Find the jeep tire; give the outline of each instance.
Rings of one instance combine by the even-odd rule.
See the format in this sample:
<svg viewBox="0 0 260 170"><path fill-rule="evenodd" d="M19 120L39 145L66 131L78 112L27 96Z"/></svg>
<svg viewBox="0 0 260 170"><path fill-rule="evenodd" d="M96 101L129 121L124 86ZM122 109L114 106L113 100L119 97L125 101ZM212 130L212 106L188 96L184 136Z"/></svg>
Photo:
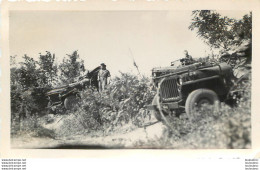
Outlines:
<svg viewBox="0 0 260 170"><path fill-rule="evenodd" d="M195 112L199 111L199 110L203 104L205 104L214 105L217 100L218 102L218 97L216 93L212 90L208 89L197 89L190 93L186 101L185 105L185 109L186 113L191 121L195 120L196 119L195 114Z"/></svg>
<svg viewBox="0 0 260 170"><path fill-rule="evenodd" d="M72 110L76 107L78 103L78 99L75 95L71 95L71 96L66 97L64 101L64 105L67 110Z"/></svg>

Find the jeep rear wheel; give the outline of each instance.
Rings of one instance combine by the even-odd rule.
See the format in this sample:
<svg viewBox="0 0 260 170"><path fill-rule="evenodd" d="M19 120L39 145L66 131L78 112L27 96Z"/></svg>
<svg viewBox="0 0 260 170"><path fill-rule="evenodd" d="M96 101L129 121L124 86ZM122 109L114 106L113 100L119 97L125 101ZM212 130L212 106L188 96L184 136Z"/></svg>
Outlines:
<svg viewBox="0 0 260 170"><path fill-rule="evenodd" d="M191 121L195 121L197 118L197 114L200 112L202 112L202 109L204 105L214 105L215 103L215 102L219 101L218 98L217 94L212 90L206 89L198 89L189 94L189 95L186 101L185 106L185 110L188 116ZM213 111L212 109L211 112Z"/></svg>
<svg viewBox="0 0 260 170"><path fill-rule="evenodd" d="M73 110L77 105L79 101L79 100L75 95L71 95L71 96L66 97L64 101L64 105L67 110Z"/></svg>

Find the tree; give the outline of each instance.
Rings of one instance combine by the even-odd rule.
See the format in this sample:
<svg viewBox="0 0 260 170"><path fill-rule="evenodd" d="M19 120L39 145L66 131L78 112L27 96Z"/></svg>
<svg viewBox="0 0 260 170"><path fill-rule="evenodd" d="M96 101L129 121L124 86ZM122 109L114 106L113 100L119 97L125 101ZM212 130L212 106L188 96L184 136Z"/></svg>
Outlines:
<svg viewBox="0 0 260 170"><path fill-rule="evenodd" d="M64 58L62 63L59 66L61 77L60 77L62 82L65 83L69 83L73 82L73 80L77 77L81 75L81 73L85 71L84 68L84 62L79 56L78 51L74 51L71 55L67 54L68 58Z"/></svg>
<svg viewBox="0 0 260 170"><path fill-rule="evenodd" d="M57 78L57 67L54 63L55 57L54 53L53 56L50 52L46 52L46 55L39 55L39 61L37 61L27 55L22 56L23 61L18 64L15 61L15 56L11 56L11 102L12 116L12 120L18 117L20 122L21 119L37 113L45 113L44 111L47 105L48 99L47 101L46 93L52 86L53 81Z"/></svg>
<svg viewBox="0 0 260 170"><path fill-rule="evenodd" d="M44 55L40 53L38 60L28 56L26 54L22 57L23 61L19 63L16 63L16 56L10 56L11 66L11 111L12 115L11 116L13 121L19 119L18 123L24 118L29 117L27 116L46 114L46 108L48 101L46 96L46 92L50 90L59 78L63 80L63 82L69 83L83 71L84 71L84 67L83 60L80 60L77 51L75 51L65 59L63 61L59 66L61 68L60 77L58 75L58 66L55 63L55 55L47 51Z"/></svg>
<svg viewBox="0 0 260 170"><path fill-rule="evenodd" d="M192 31L196 30L197 35L207 44L212 48L219 49L220 55L220 60L227 62L233 67L244 65L251 63L252 53L252 13L244 15L242 19L238 20L224 16L223 18L220 14L215 11L205 10L196 10L192 12L192 21L189 28Z"/></svg>
<svg viewBox="0 0 260 170"><path fill-rule="evenodd" d="M16 62L11 62L11 66L13 66L11 69L11 104L12 116L11 114L12 120L13 120L17 118L19 119L19 123L20 123L21 119L26 117L30 114L32 110L36 109L36 106L35 101L31 94L33 90L34 87L38 87L39 86L38 81L39 76L38 75L37 62L32 58L26 55L22 57L24 61L19 63L19 64L16 68L14 64ZM10 58L12 59L11 61L14 61L15 58Z"/></svg>
<svg viewBox="0 0 260 170"><path fill-rule="evenodd" d="M39 77L38 74L39 72L37 68L37 63L34 59L30 57L25 54L23 57L24 61L19 63L21 67L16 70L16 74L18 74L18 80L20 85L25 89L27 89L33 87L38 87L39 85L38 81Z"/></svg>
<svg viewBox="0 0 260 170"><path fill-rule="evenodd" d="M211 47L216 48L222 48L225 50L229 50L231 45L239 45L241 44L243 40L251 40L252 38L252 13L249 14L244 16L242 20L238 20L224 16L225 17L221 17L221 15L215 11L205 10L196 10L192 12L192 22L189 27L190 30L196 30L199 37L203 39L203 41Z"/></svg>
<svg viewBox="0 0 260 170"><path fill-rule="evenodd" d="M40 83L47 85L51 87L57 80L57 70L58 72L57 65L55 63L55 54L52 54L48 51L47 50L45 55L44 55L40 53L39 61L38 63L40 68L39 69L43 79L41 80L42 82Z"/></svg>

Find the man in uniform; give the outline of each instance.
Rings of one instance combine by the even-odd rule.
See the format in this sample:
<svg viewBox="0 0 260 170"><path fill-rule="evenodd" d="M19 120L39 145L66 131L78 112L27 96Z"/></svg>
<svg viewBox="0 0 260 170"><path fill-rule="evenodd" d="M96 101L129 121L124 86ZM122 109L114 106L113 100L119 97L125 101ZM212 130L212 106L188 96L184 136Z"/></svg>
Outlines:
<svg viewBox="0 0 260 170"><path fill-rule="evenodd" d="M184 50L184 53L185 57L182 61L182 65L189 65L194 63L194 61L192 57L192 56L189 55L187 50Z"/></svg>
<svg viewBox="0 0 260 170"><path fill-rule="evenodd" d="M101 92L103 91L110 80L108 80L110 77L110 73L106 68L106 66L103 62L101 65L101 68L98 73L99 90Z"/></svg>

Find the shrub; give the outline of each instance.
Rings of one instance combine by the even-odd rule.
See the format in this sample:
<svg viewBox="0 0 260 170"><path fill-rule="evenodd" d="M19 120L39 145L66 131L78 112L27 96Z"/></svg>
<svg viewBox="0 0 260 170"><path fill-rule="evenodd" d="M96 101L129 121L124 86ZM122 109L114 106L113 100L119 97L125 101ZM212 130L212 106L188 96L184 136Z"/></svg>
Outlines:
<svg viewBox="0 0 260 170"><path fill-rule="evenodd" d="M151 84L148 78L144 77L138 77L134 75L127 73L121 73L121 75L113 79L109 85L108 85L106 90L101 93L94 89L87 89L81 92L81 100L78 107L76 111L73 111L74 116L74 123L77 122L74 126L81 127L82 134L86 129L96 131L103 131L103 133L107 134L116 128L120 127L124 124L130 123L136 126L142 125L144 118L149 118L150 114L145 108L147 104L150 104L155 93L154 91L151 91Z"/></svg>

